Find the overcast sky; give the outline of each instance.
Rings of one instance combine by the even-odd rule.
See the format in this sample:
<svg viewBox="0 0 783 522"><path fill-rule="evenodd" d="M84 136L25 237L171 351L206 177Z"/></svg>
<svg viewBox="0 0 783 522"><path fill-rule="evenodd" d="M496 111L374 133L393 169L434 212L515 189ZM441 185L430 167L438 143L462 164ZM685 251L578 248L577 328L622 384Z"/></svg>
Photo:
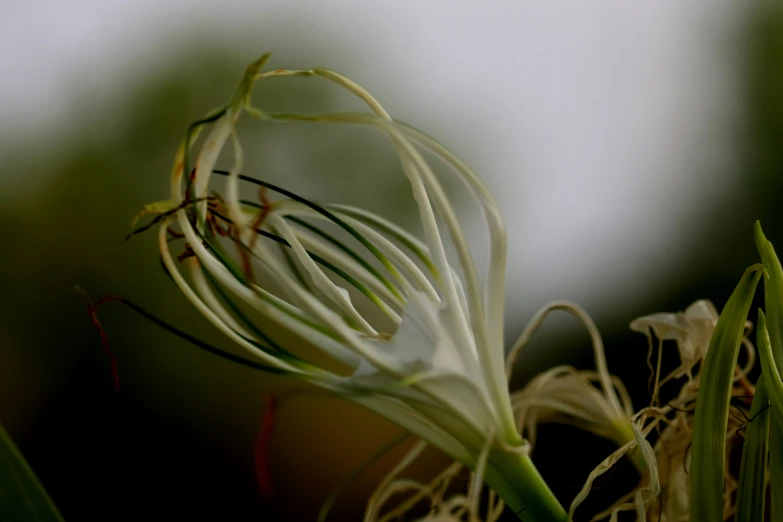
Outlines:
<svg viewBox="0 0 783 522"><path fill-rule="evenodd" d="M724 143L736 111L735 65L732 61L733 12L727 2L627 2L603 0L477 2L457 1L326 1L74 0L6 3L0 23L0 67L4 78L0 85L0 134L12 143L13 135L57 127L68 112L63 93L95 92L96 81L110 87L150 74L163 65L176 39L204 30L237 40L249 59L261 51L254 36L265 19L287 19L301 50L318 49L323 38L339 36L332 60L309 65L327 65L358 79L383 101L406 98L393 115L442 137L473 165L495 194L508 221L510 252L508 296L515 316L527 315L551 298L573 298L600 316L610 307L632 305L636 296L653 289L678 267L682 247L701 229L700 210L733 186L731 149ZM361 47L362 64L340 56L340 46Z"/></svg>

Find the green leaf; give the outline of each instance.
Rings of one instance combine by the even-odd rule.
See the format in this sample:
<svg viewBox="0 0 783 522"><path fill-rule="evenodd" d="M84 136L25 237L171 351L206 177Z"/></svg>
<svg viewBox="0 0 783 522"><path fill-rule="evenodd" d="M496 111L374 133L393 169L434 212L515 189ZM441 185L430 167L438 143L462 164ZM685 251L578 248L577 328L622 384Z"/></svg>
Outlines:
<svg viewBox="0 0 783 522"><path fill-rule="evenodd" d="M783 337L781 337L781 326L783 326L783 283L783 269L771 242L767 240L763 233L760 223L757 221L754 226L756 243L766 272L765 281L765 310L769 317L768 330L774 362L779 366L783 363Z"/></svg>
<svg viewBox="0 0 783 522"><path fill-rule="evenodd" d="M783 362L783 338L780 333L783 326L783 269L772 245L764 235L760 223L756 222L754 227L756 243L765 269L765 309L769 319L767 323L767 331L770 344L771 358L775 363L774 368L778 369ZM770 456L771 520L777 520L783 519L783 417L778 413L772 412L773 419L770 429ZM765 364L762 359L762 368L767 367L767 371L772 370L773 364ZM772 386L771 380L767 376L767 386Z"/></svg>
<svg viewBox="0 0 783 522"><path fill-rule="evenodd" d="M702 522L723 522L723 501L726 433L734 371L749 309L762 271L760 265L754 265L746 270L740 282L721 313L713 334L702 369L694 419L693 436L693 451L691 461L691 520Z"/></svg>
<svg viewBox="0 0 783 522"><path fill-rule="evenodd" d="M783 429L783 385L779 370L773 359L770 339L768 334L766 318L763 311L759 310L757 341L762 369L762 376L770 383L768 391L772 409L775 414L774 416L778 422L778 427Z"/></svg>
<svg viewBox="0 0 783 522"><path fill-rule="evenodd" d="M764 519L767 465L769 450L768 440L769 436L769 400L763 374L757 382L751 410L751 416L746 430L737 495L735 522L756 522Z"/></svg>
<svg viewBox="0 0 783 522"><path fill-rule="evenodd" d="M775 516L783 511L783 483L783 429L779 426L783 421L774 410L771 414L773 420L770 425L770 440L769 444L770 460L770 479L769 483L770 487L770 520L780 520Z"/></svg>
<svg viewBox="0 0 783 522"><path fill-rule="evenodd" d="M61 515L20 452L2 426L0 424L0 520L36 522L64 521Z"/></svg>
<svg viewBox="0 0 783 522"><path fill-rule="evenodd" d="M762 376L769 385L768 392L771 405L771 416L773 420L770 426L770 440L769 444L770 464L770 490L771 504L770 508L771 520L778 520L774 517L781 511L780 500L783 496L783 445L783 384L780 377L780 373L773 360L771 345L764 314L760 310L757 340L762 368Z"/></svg>

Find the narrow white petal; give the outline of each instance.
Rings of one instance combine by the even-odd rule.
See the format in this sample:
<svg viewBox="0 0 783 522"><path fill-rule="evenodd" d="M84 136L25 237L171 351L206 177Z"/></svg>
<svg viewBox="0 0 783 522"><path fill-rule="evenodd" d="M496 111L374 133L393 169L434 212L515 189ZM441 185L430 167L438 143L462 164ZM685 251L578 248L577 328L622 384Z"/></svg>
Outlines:
<svg viewBox="0 0 783 522"><path fill-rule="evenodd" d="M328 205L329 210L335 210L335 215L347 223L379 248L402 273L406 277L411 280L413 286L426 293L430 299L437 301L441 299L427 277L407 255L391 241L378 231L353 217L358 214L355 209L341 205ZM417 245L423 254L429 256L429 252L426 246L413 236L402 230L402 234L410 242ZM322 216L314 212L303 214L305 207L297 214L315 218L326 219ZM377 216L372 216L379 221L383 219ZM395 226L388 221L388 225ZM370 213L364 213L365 217Z"/></svg>
<svg viewBox="0 0 783 522"><path fill-rule="evenodd" d="M349 317L360 325L366 334L377 337L377 332L355 308L351 302L348 292L331 281L316 263L311 258L297 237L285 221L279 216L271 213L267 218L273 226L289 244L300 262L311 278L316 287L325 294L327 298Z"/></svg>
<svg viewBox="0 0 783 522"><path fill-rule="evenodd" d="M405 302L394 294L374 276L368 272L355 260L337 248L323 241L314 234L302 229L297 228L294 232L298 239L306 249L321 257L352 276L370 290L389 307L393 305L399 308L404 306ZM399 323L400 319L398 314L394 313L396 317L395 322Z"/></svg>

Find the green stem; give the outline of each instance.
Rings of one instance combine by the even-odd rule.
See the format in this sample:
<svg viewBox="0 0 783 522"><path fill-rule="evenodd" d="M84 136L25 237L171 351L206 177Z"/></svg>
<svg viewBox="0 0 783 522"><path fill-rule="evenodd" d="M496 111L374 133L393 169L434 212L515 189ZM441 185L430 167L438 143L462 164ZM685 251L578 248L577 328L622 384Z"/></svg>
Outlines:
<svg viewBox="0 0 783 522"><path fill-rule="evenodd" d="M615 422L614 427L615 434L610 438L620 447L624 446L635 438L635 436L631 425L631 421L626 418ZM644 455L640 447L636 446L628 451L626 455L632 462L640 476L644 477L649 471L647 463L644 458Z"/></svg>
<svg viewBox="0 0 783 522"><path fill-rule="evenodd" d="M489 457L485 480L506 503L519 519L525 522L568 522L568 517L567 513L549 488L528 456L520 454L507 453L497 449L493 449Z"/></svg>

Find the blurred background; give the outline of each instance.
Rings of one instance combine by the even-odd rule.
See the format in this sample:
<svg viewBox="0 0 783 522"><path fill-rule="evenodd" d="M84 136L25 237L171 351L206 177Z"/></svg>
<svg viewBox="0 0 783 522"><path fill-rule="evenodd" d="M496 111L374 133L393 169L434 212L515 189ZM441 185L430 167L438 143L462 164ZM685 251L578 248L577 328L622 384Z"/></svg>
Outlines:
<svg viewBox="0 0 783 522"><path fill-rule="evenodd" d="M5 241L0 266L0 418L68 520L134 520L154 518L242 520L312 520L334 486L400 430L379 417L338 399L310 394L292 395L279 409L270 462L275 494L267 501L258 495L252 460L267 393L292 389L292 383L237 367L196 350L117 304L104 307L100 314L118 361L122 387L114 393L108 361L75 284L95 298L105 295L125 296L192 334L221 343L161 271L152 233L119 244L143 204L166 198L172 158L188 124L229 98L248 61L272 51L271 67L329 67L350 76L377 96L393 117L432 134L468 162L495 194L507 220L510 250L506 317L508 342L514 341L536 309L553 299L575 299L593 315L608 344L610 371L623 377L641 407L646 394L646 339L627 330L632 318L654 312L684 310L694 299L709 298L721 309L745 267L757 261L751 223L760 218L772 243L783 244L778 198L783 191L783 6L780 2L665 2L626 4L605 0L540 2L356 1L49 1L6 3L0 26L0 159L0 230ZM317 200L359 204L416 231L416 217L406 182L385 140L357 130L304 125L252 127L242 136L253 174ZM560 444L576 433L548 427L534 457L562 501L569 504L590 470L613 448L590 438L591 451ZM553 364L592 365L588 338L574 319L553 316L519 361L514 386ZM261 85L254 98L262 108L311 112L359 109L355 101L324 82L289 79ZM403 444L368 469L335 505L334 520L357 520L371 490L406 448ZM480 252L484 237L477 211L466 201L463 218ZM411 472L424 478L448 461L434 451ZM609 502L598 493L586 512Z"/></svg>

